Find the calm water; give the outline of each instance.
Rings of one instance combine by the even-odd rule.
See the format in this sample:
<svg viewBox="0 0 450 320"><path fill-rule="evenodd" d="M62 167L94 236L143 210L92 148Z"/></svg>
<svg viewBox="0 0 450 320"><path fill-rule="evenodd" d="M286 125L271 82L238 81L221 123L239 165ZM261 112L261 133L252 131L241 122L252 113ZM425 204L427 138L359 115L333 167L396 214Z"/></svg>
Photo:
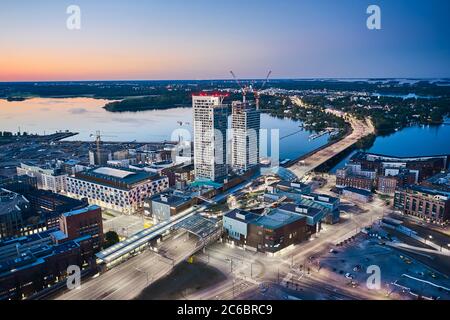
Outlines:
<svg viewBox="0 0 450 320"><path fill-rule="evenodd" d="M170 140L176 140L179 135L172 136L174 130L182 128L191 132L192 112L191 108L182 108L141 112L111 113L102 108L108 101L88 98L52 99L37 98L18 102L9 102L0 99L0 130L17 132L18 128L31 133L52 133L59 130L68 130L80 133L72 140L94 141L92 135L99 129L104 136L104 140L113 141L137 141L148 142ZM370 152L396 156L436 155L450 154L450 119L442 126L418 126L410 127L386 137L378 137ZM261 120L261 127L267 129L278 129L280 137L288 136L280 141L280 159L292 159L302 155L328 142L328 135L310 142L309 137L312 132L300 130L300 122L287 119L278 119L263 113ZM178 124L179 120L184 123L182 127ZM340 167L348 160L346 159L338 166Z"/></svg>
<svg viewBox="0 0 450 320"><path fill-rule="evenodd" d="M170 140L176 140L179 135L172 136L174 130L182 128L191 132L192 112L191 108L182 108L139 112L111 113L102 108L109 101L88 98L53 99L37 98L18 102L9 102L0 99L0 130L17 132L19 128L30 133L46 134L61 130L67 130L80 133L71 140L94 141L94 137L90 136L100 130L106 141L133 141L148 142ZM328 142L328 135L312 141L308 141L312 132L300 130L300 122L287 119L278 119L263 113L261 120L261 127L267 129L279 129L280 137L288 136L280 141L280 159L292 159L302 155ZM182 127L178 124L179 120L184 123Z"/></svg>
<svg viewBox="0 0 450 320"><path fill-rule="evenodd" d="M450 154L450 120L447 119L444 125L436 126L414 126L406 128L391 135L384 137L378 137L368 152L379 154L403 157L414 156L425 156ZM345 165L354 153L353 153L339 163L331 172L334 172Z"/></svg>

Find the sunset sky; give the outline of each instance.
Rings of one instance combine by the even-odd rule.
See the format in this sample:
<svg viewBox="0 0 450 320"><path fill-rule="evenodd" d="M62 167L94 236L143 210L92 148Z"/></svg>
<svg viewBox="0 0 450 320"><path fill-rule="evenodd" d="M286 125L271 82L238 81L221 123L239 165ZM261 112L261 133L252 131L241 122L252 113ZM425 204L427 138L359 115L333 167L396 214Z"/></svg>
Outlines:
<svg viewBox="0 0 450 320"><path fill-rule="evenodd" d="M90 80L165 79L216 79L229 78L229 70L233 69L240 77L261 78L271 69L275 78L346 77L450 77L450 1L446 0L249 0L125 0L85 0L1 0L0 5L0 81ZM382 11L382 30L373 31L366 29L366 10L369 4L378 4ZM81 30L71 31L66 28L66 8L73 3L81 7Z"/></svg>

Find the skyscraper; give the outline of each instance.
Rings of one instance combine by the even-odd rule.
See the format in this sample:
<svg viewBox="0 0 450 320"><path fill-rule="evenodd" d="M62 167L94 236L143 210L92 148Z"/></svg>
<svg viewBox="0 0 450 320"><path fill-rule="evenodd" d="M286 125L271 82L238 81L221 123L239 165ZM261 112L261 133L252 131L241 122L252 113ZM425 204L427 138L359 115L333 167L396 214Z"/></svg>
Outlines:
<svg viewBox="0 0 450 320"><path fill-rule="evenodd" d="M194 155L195 173L196 179L204 179L222 183L228 172L226 157L226 135L228 124L228 106L223 105L223 99L227 96L220 93L201 93L197 95L193 95L194 149Z"/></svg>
<svg viewBox="0 0 450 320"><path fill-rule="evenodd" d="M233 102L232 107L232 149L231 153L233 170L238 171L248 171L259 164L259 149L260 117L260 113L255 106L245 102L237 102Z"/></svg>

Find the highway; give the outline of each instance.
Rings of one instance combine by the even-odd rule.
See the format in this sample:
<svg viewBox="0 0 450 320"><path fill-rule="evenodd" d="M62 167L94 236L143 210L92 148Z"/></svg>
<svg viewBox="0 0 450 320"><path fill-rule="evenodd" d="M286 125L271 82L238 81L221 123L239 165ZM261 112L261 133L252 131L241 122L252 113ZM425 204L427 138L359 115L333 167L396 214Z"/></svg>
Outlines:
<svg viewBox="0 0 450 320"><path fill-rule="evenodd" d="M366 121L359 120L350 115L346 114L344 115L352 127L352 133L328 147L319 150L308 157L299 161L288 167L300 180L302 178L307 174L353 145L364 137L374 133L375 129L370 120L366 119ZM300 100L297 96L291 99L296 105L300 106ZM331 110L327 111L338 115L339 112Z"/></svg>

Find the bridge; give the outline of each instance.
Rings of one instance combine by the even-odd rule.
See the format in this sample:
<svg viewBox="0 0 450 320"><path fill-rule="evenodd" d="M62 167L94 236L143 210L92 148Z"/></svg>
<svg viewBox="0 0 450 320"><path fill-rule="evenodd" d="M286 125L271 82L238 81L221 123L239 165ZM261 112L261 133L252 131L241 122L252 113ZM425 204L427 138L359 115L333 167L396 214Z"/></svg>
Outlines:
<svg viewBox="0 0 450 320"><path fill-rule="evenodd" d="M327 111L336 115L343 116L347 119L352 128L352 132L340 140L329 144L310 153L288 164L287 168L292 172L300 179L302 178L336 156L354 145L361 139L367 136L375 133L375 129L370 119L360 120L348 114L344 114L338 111L332 110ZM293 98L293 102L299 105L299 98Z"/></svg>

